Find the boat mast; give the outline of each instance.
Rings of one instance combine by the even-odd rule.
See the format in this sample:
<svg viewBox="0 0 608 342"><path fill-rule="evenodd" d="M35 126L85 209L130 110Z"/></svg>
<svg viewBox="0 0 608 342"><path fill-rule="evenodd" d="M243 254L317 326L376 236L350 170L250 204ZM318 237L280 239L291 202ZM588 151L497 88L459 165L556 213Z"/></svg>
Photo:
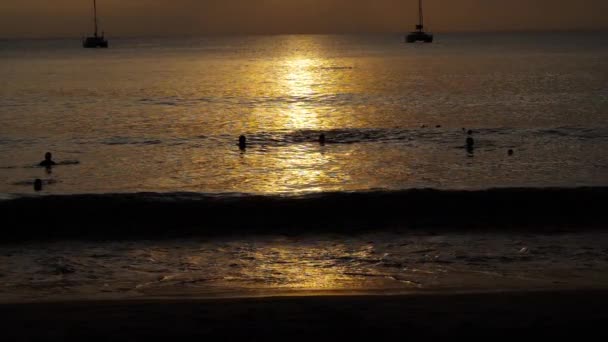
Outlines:
<svg viewBox="0 0 608 342"><path fill-rule="evenodd" d="M419 24L417 25L417 29L420 31L422 31L424 27L424 20L423 13L422 0L419 0Z"/></svg>
<svg viewBox="0 0 608 342"><path fill-rule="evenodd" d="M93 0L94 4L94 21L95 31L94 36L97 37L98 35L98 30L97 15L96 4L96 0Z"/></svg>

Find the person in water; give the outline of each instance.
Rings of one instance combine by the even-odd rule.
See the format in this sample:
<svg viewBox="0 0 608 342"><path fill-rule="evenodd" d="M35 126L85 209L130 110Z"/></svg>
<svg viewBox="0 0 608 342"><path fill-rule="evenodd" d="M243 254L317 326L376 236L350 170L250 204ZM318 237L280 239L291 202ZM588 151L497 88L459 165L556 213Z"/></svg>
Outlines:
<svg viewBox="0 0 608 342"><path fill-rule="evenodd" d="M241 150L245 150L247 147L247 140L245 136L243 135L242 134L239 138L239 144L238 142L239 147Z"/></svg>
<svg viewBox="0 0 608 342"><path fill-rule="evenodd" d="M319 143L322 147L323 146L326 144L326 138L325 134L320 134L319 139Z"/></svg>
<svg viewBox="0 0 608 342"><path fill-rule="evenodd" d="M475 141L472 137L468 137L466 141L466 147L469 152L474 150L475 145Z"/></svg>
<svg viewBox="0 0 608 342"><path fill-rule="evenodd" d="M42 191L43 185L43 183L41 179L36 179L34 182L34 190L38 192L38 191Z"/></svg>
<svg viewBox="0 0 608 342"><path fill-rule="evenodd" d="M52 154L49 152L48 151L45 155L45 159L41 162L40 161L39 166L45 167L49 168L56 165L56 164L52 159Z"/></svg>

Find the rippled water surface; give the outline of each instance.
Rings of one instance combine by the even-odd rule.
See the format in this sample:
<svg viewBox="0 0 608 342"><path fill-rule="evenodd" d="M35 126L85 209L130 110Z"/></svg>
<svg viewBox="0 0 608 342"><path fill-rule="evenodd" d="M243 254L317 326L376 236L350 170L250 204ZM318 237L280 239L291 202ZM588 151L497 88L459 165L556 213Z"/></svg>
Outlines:
<svg viewBox="0 0 608 342"><path fill-rule="evenodd" d="M352 236L339 235L252 237L211 240L184 240L113 242L44 242L0 246L0 301L44 300L86 298L90 299L167 297L184 296L198 297L321 294L393 294L426 291L472 291L562 288L605 288L608 284L608 236L603 233L570 233L543 235L535 234L465 233L435 234L422 232L408 234L386 233Z"/></svg>
<svg viewBox="0 0 608 342"><path fill-rule="evenodd" d="M405 45L398 36L300 36L234 37L169 40L116 39L109 50L83 50L77 41L1 41L0 51L0 193L28 193L35 178L45 179L49 193L168 191L281 193L423 187L448 188L483 188L495 186L563 186L608 185L608 35L600 33L584 35L552 34L442 34L435 45ZM33 167L48 149L63 164L49 172ZM476 147L472 154L463 148L466 136L462 128L475 130ZM244 153L235 144L240 134L248 135L250 146ZM316 140L321 132L327 135L327 144L320 147ZM514 157L507 157L507 149L515 149Z"/></svg>

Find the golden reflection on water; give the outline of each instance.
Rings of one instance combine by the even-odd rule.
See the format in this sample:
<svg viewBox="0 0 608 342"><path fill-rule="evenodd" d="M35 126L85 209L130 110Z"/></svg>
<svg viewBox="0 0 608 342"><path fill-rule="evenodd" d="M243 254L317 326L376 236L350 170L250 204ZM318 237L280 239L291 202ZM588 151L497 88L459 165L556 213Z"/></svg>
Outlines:
<svg viewBox="0 0 608 342"><path fill-rule="evenodd" d="M266 84L272 84L277 88L269 91L274 94L281 94L281 97L287 99L287 104L283 111L274 114L266 123L270 122L274 131L293 131L308 130L321 132L326 128L317 104L318 97L336 93L342 83L332 79L333 75L324 71L324 66L331 62L320 56L297 56L289 55L272 67L277 79L273 81L267 80ZM341 184L349 179L348 175L339 168L339 164L323 153L323 147L315 143L313 139L310 143L277 148L270 153L245 155L248 166L261 171L256 176L260 178L250 184L255 192L268 193L287 192L291 193L312 192L328 190L327 184L335 184L334 191L343 190ZM254 115L250 118L249 127L259 127L263 125L255 121L259 118L266 118L268 108L261 106L254 109ZM339 123L332 123L332 127L339 126Z"/></svg>
<svg viewBox="0 0 608 342"><path fill-rule="evenodd" d="M336 145L319 146L318 135L327 131L330 139L332 129L362 126L361 118L337 113L337 107L332 104L338 95L352 92L352 71L347 66L352 64L348 59L327 57L328 46L322 41L295 36L280 38L272 58L247 60L247 63L227 62L231 67L223 72L232 75L231 91L213 94L231 101L242 100L244 105L235 113L230 113L234 106L227 107L226 122L221 124L227 131L237 131L230 142L219 141L226 149L187 150L174 161L179 166L170 177L152 177L142 182L142 191L156 187L175 189L182 188L214 192L239 192L273 194L287 193L294 194L311 192L348 190L352 177L347 168L351 155ZM250 144L249 148L241 154L236 147L236 137L240 134L247 134ZM309 132L306 141L284 141L284 135L293 132ZM200 91L218 91L213 87L200 84L194 88ZM200 131L205 128L198 121L195 125ZM209 165L216 165L211 171ZM210 157L209 152L217 153ZM201 120L207 117L201 114Z"/></svg>
<svg viewBox="0 0 608 342"><path fill-rule="evenodd" d="M285 125L292 129L320 129L318 113L315 109L299 100L313 100L316 94L313 85L323 83L320 79L320 73L313 70L319 67L320 61L307 58L296 58L286 61L285 66L286 73L282 80L286 90L287 95L294 101L289 104L289 109L285 114Z"/></svg>
<svg viewBox="0 0 608 342"><path fill-rule="evenodd" d="M246 160L247 167L254 168L257 179L249 185L257 192L264 193L292 193L292 194L332 190L336 191L342 190L344 185L350 178L333 156L327 155L322 151L323 147L312 145L308 146L300 146L284 147L272 154L260 153L247 153L243 156ZM268 168L272 168L273 172L267 172Z"/></svg>
<svg viewBox="0 0 608 342"><path fill-rule="evenodd" d="M388 283L393 282L375 271L357 264L346 262L342 264L334 259L337 253L346 260L353 260L353 258L372 258L373 249L363 248L358 251L348 251L345 245L335 245L333 251L322 248L307 248L277 245L272 247L259 249L251 255L257 261L248 266L246 273L249 279L264 279L265 285L277 288L312 291L324 290L329 291L354 290L364 288L372 283Z"/></svg>

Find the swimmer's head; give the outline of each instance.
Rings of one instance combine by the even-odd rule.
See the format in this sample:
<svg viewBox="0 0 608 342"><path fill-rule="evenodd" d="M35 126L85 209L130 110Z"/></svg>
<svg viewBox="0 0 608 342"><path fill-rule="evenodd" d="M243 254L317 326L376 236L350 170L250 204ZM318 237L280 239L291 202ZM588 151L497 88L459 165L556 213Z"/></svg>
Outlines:
<svg viewBox="0 0 608 342"><path fill-rule="evenodd" d="M52 159L52 154L49 152L48 151L45 155L45 160L47 161L51 161Z"/></svg>

